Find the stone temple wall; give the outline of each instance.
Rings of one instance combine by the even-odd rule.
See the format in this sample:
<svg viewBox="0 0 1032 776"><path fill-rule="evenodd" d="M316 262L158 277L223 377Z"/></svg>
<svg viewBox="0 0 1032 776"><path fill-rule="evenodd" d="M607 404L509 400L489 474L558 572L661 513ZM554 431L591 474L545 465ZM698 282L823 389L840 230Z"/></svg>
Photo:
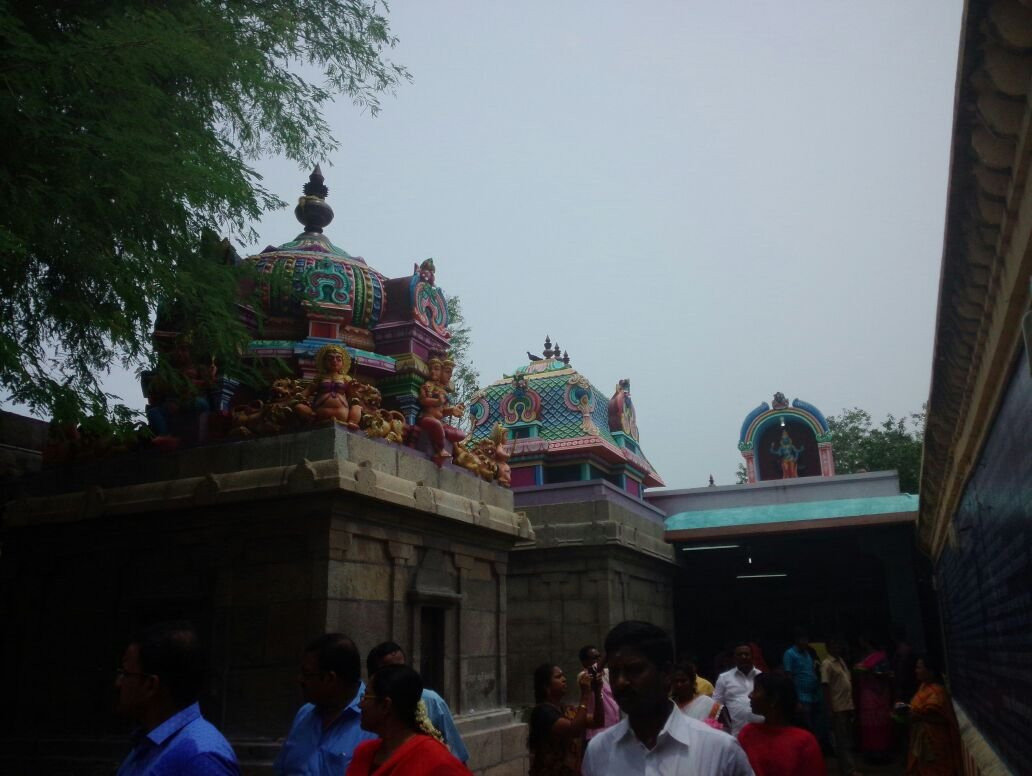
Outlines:
<svg viewBox="0 0 1032 776"><path fill-rule="evenodd" d="M513 707L533 705L532 673L538 664L549 661L562 667L568 678L571 699L575 698L575 676L581 669L576 655L581 647L590 643L600 648L608 629L626 619L647 620L673 631L673 587L676 570L673 548L663 541L663 523L659 513L603 481L554 486L534 494L517 495L517 508L524 508L536 535L533 541L520 543L510 554L508 593L508 698Z"/></svg>
<svg viewBox="0 0 1032 776"><path fill-rule="evenodd" d="M348 632L364 653L377 642L391 638L407 648L413 666L430 671L457 716L475 772L495 775L524 772L523 726L514 722L505 696L506 558L513 541L532 537L526 521L512 511L512 494L452 468L439 469L413 452L330 428L186 452L91 472L92 488L75 490L76 478L50 478L38 492L6 505L0 561L0 614L6 626L2 653L4 698L0 772L111 773L127 749L125 726L112 716L114 671L131 630L147 622L187 616L197 624L209 652L210 690L201 701L206 715L229 735L249 773L266 773L300 701L297 672L304 643L328 629Z"/></svg>

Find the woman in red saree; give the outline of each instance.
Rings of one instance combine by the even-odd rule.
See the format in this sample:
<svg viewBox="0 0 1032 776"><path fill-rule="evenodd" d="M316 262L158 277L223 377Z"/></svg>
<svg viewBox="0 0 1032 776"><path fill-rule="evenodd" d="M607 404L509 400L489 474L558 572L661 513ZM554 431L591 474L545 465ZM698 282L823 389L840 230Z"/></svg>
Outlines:
<svg viewBox="0 0 1032 776"><path fill-rule="evenodd" d="M794 725L798 703L796 690L791 677L779 672L758 674L754 681L754 688L749 697L752 712L762 718L763 722L746 724L738 735L738 740L757 776L826 776L826 766L820 746L812 733Z"/></svg>
<svg viewBox="0 0 1032 776"><path fill-rule="evenodd" d="M360 701L361 728L377 734L379 738L363 742L357 747L345 776L470 776L470 771L441 743L423 729L417 719L417 708L422 695L423 685L418 673L409 667L401 665L388 665L376 672L370 679L370 687Z"/></svg>
<svg viewBox="0 0 1032 776"><path fill-rule="evenodd" d="M891 686L891 673L887 653L864 638L860 638L865 657L853 667L857 675L855 685L858 689L858 713L860 725L860 749L866 755L875 759L887 757L892 747L893 733L891 722L892 697Z"/></svg>
<svg viewBox="0 0 1032 776"><path fill-rule="evenodd" d="M938 671L923 658L918 658L915 665L915 674L920 686L909 704L910 736L908 749L906 775L911 776L960 776L962 769L959 741L959 728L948 692L943 685Z"/></svg>

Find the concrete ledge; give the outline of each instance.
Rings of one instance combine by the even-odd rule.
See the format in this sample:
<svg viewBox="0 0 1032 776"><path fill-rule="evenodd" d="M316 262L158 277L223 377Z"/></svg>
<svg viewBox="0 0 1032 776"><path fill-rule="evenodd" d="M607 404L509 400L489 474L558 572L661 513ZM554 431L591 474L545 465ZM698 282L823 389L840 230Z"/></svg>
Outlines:
<svg viewBox="0 0 1032 776"><path fill-rule="evenodd" d="M1011 776L1012 772L987 741L964 711L962 707L954 701L954 706L960 730L962 755L964 760L964 776Z"/></svg>
<svg viewBox="0 0 1032 776"><path fill-rule="evenodd" d="M456 725L471 756L467 764L476 776L524 776L528 767L528 755L526 747L527 725L517 720L512 710L507 708L465 715L456 718Z"/></svg>
<svg viewBox="0 0 1032 776"><path fill-rule="evenodd" d="M645 501L665 515L686 512L774 504L791 504L803 502L899 495L898 476L894 470L844 475L801 477L795 479L762 481L753 483L683 489L648 489L645 494Z"/></svg>
<svg viewBox="0 0 1032 776"><path fill-rule="evenodd" d="M109 515L127 515L150 512L165 512L304 494L350 492L408 509L417 510L530 541L534 534L525 516L512 511L512 493L456 468L438 470L432 461L397 446L370 440L334 428L307 432L320 438L318 445L298 445L296 440L280 440L290 451L266 449L267 458L292 457L298 450L320 448L330 455L322 460L301 459L298 463L210 472L200 475L105 487L95 485L73 492L27 497L7 503L3 520L8 527L74 522ZM258 449L248 452L253 463L262 458Z"/></svg>
<svg viewBox="0 0 1032 776"><path fill-rule="evenodd" d="M524 507L535 535L533 541L519 542L513 551L520 552L531 550L584 547L618 546L674 564L676 554L673 546L665 541L663 527L652 515L643 515L639 509L649 509L643 506L629 509L624 501L615 501L604 496L599 498L577 502L565 501ZM516 503L523 502L519 494Z"/></svg>
<svg viewBox="0 0 1032 776"><path fill-rule="evenodd" d="M18 482L25 494L38 497L86 490L94 485L107 489L127 486L297 465L303 462L334 459L367 462L372 469L435 488L440 487L505 510L513 510L513 496L511 490L485 481L462 468L447 464L440 469L424 454L415 449L368 438L336 424L307 430L245 440L222 442L171 451L151 450L93 461L79 461L49 468Z"/></svg>

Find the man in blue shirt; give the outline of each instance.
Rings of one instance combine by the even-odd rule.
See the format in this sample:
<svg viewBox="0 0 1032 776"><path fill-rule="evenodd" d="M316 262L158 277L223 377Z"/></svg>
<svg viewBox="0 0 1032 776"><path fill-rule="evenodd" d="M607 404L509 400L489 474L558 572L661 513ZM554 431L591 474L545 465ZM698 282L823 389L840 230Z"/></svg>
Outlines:
<svg viewBox="0 0 1032 776"><path fill-rule="evenodd" d="M365 686L361 681L361 661L357 647L346 635L330 632L314 640L306 648L301 664L300 683L305 703L298 711L274 765L276 773L285 776L343 776L359 743L377 736L360 728L359 702L365 691Z"/></svg>
<svg viewBox="0 0 1032 776"><path fill-rule="evenodd" d="M128 645L116 675L119 712L138 721L142 725L134 735L134 747L118 771L119 776L240 776L236 757L230 745L218 730L201 716L198 701L203 676L204 660L193 625L185 622L156 624L146 629Z"/></svg>
<svg viewBox="0 0 1032 776"><path fill-rule="evenodd" d="M430 721L441 734L444 742L458 760L464 763L468 762L469 754L454 723L453 717L445 700L432 689L424 688L421 700ZM406 657L401 646L393 642L383 642L372 649L368 654L366 663L367 674L370 678L377 670L388 665L406 665Z"/></svg>
<svg viewBox="0 0 1032 776"><path fill-rule="evenodd" d="M799 704L799 715L804 727L817 734L815 716L819 711L821 689L817 671L818 667L815 655L811 651L808 634L804 628L797 628L795 632L795 644L785 651L782 663L784 671L790 675L796 688Z"/></svg>

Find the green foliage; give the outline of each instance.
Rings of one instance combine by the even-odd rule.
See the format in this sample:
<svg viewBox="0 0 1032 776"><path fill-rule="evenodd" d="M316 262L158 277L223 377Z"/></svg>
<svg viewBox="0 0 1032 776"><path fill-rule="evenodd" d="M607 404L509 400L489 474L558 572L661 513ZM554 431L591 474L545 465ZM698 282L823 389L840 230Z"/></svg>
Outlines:
<svg viewBox="0 0 1032 776"><path fill-rule="evenodd" d="M150 329L157 308L175 301L194 349L216 357L225 372L232 368L248 333L235 317L236 283L233 266L216 256L202 234L232 229L254 240L250 225L264 210L282 205L251 166L254 159L279 153L307 167L337 147L321 111L338 94L376 114L379 95L409 75L383 57L396 40L389 34L384 5L376 0L201 0L169 2L149 0L0 3L0 385L13 399L66 420L112 413L98 380L114 363L129 368L154 360Z"/></svg>
<svg viewBox="0 0 1032 776"><path fill-rule="evenodd" d="M466 404L469 400L479 389L479 383L480 375L470 360L469 351L471 343L471 330L463 318L460 298L452 296L447 299L447 305L450 325L449 329L452 335L450 341L450 352L456 363L452 381L454 385L458 403Z"/></svg>
<svg viewBox="0 0 1032 776"><path fill-rule="evenodd" d="M877 426L873 425L871 414L861 408L854 408L827 418L832 435L836 474L847 474L868 471L895 470L899 473L900 487L903 492L917 493L919 488L922 450L926 410L898 418L890 414Z"/></svg>

